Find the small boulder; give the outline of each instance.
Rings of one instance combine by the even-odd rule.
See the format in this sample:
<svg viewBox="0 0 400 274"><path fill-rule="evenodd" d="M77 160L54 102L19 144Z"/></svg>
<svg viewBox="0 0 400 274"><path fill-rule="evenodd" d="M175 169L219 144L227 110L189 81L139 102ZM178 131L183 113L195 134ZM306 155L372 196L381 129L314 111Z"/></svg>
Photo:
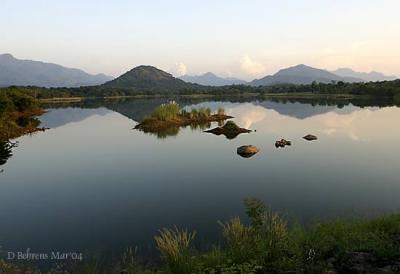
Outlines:
<svg viewBox="0 0 400 274"><path fill-rule="evenodd" d="M291 146L291 141L285 140L286 139L282 139L275 142L275 147L277 148L282 147L282 148L286 146Z"/></svg>
<svg viewBox="0 0 400 274"><path fill-rule="evenodd" d="M237 154L241 155L240 156L248 158L259 152L259 150L256 146L250 145L243 145L245 146L238 147L237 150Z"/></svg>
<svg viewBox="0 0 400 274"><path fill-rule="evenodd" d="M303 137L305 140L311 141L319 139L314 135L309 134Z"/></svg>

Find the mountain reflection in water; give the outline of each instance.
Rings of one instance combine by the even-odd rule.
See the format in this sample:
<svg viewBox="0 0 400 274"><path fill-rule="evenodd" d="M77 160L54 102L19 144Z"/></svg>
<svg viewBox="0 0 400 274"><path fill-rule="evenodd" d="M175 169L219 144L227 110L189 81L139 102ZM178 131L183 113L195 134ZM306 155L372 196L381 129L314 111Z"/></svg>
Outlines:
<svg viewBox="0 0 400 274"><path fill-rule="evenodd" d="M0 142L0 168L5 170L0 175L0 194L1 244L3 250L25 250L28 242L31 249L47 251L55 249L85 251L89 252L103 249L119 252L129 246L137 246L140 253L153 252L153 237L160 228L175 226L197 231L200 238L215 242L220 238L218 220L225 221L236 215L244 216L242 201L244 197L257 197L277 211L284 212L300 222L351 216L368 216L400 210L399 192L400 168L398 158L400 131L398 125L400 110L393 102L362 99L347 101L301 99L239 100L234 99L213 101L174 99L184 108L210 107L214 112L221 106L237 125L256 131L229 139L202 132L208 125L197 128L188 126L162 135L163 139L133 129L135 125L160 104L171 100L158 98L154 100L137 99L131 100L89 100L73 104L49 106L49 112L40 117L43 126L52 128L34 135L17 138L19 145L13 149ZM237 148L244 145L255 145L260 151L253 157L244 159L237 155ZM275 149L275 142L282 139L290 140L292 145L284 149ZM318 136L318 140L309 142L301 138L309 133ZM211 123L212 128L219 124Z"/></svg>

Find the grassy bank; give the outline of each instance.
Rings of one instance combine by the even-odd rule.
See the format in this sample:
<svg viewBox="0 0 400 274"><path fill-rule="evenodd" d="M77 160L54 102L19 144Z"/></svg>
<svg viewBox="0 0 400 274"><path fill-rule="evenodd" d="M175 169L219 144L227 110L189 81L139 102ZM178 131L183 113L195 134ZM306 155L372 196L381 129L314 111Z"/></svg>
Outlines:
<svg viewBox="0 0 400 274"><path fill-rule="evenodd" d="M335 220L330 222L313 224L307 227L303 227L299 225L288 225L287 221L280 215L272 211L259 201L255 199L246 199L245 204L248 219L242 220L237 217L225 222L219 222L224 242L205 252L196 250L193 243L197 235L195 231L189 231L176 228L168 229L161 229L154 239L162 260L162 265L153 266L141 264L133 249L128 249L121 259L110 267L100 268L98 263L82 263L77 265L64 267L65 273L244 273L397 273L400 269L400 215L389 215L369 220ZM9 262L1 261L0 268L1 273L29 273L19 271L19 267Z"/></svg>

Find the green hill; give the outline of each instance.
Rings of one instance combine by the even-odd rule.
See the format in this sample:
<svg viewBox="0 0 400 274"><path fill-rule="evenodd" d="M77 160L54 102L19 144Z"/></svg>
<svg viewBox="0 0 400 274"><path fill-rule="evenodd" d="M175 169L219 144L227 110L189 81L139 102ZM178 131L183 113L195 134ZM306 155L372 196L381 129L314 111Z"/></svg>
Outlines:
<svg viewBox="0 0 400 274"><path fill-rule="evenodd" d="M201 88L201 86L195 84L187 83L182 80L178 79L174 77L170 74L155 67L151 66L138 66L129 71L115 79L106 83L100 86L103 88L120 89L125 90L148 91L156 92L159 91L163 93L173 91L179 91L197 89Z"/></svg>

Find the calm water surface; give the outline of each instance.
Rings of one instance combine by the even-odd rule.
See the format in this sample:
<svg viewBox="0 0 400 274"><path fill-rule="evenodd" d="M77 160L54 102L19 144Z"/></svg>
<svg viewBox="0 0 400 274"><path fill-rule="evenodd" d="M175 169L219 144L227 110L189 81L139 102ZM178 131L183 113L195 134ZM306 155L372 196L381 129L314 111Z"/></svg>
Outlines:
<svg viewBox="0 0 400 274"><path fill-rule="evenodd" d="M140 251L146 252L153 244L152 237L160 228L175 226L197 230L200 242L214 241L219 237L217 220L227 220L231 217L244 215L242 199L251 196L263 200L275 210L280 211L301 222L307 222L343 216L369 216L400 210L400 141L400 109L395 107L374 107L360 108L350 104L341 106L288 102L259 101L235 103L229 102L182 102L187 107L208 106L215 110L222 105L238 125L257 131L249 134L243 134L232 140L206 133L199 129L183 128L176 135L163 138L133 130L137 122L164 100L159 99L96 103L73 107L52 108L40 118L43 126L52 128L46 132L19 138L19 146L13 149L13 155L0 169L4 170L0 175L0 244L3 250L14 250L30 248L36 251L63 250L79 250L87 252L102 249L118 250L128 246L138 246ZM261 151L253 157L246 159L236 155L236 148L245 144L255 144ZM282 138L291 140L293 145L284 149L275 149L274 141ZM300 137L309 133L317 135L320 139L309 143Z"/></svg>

